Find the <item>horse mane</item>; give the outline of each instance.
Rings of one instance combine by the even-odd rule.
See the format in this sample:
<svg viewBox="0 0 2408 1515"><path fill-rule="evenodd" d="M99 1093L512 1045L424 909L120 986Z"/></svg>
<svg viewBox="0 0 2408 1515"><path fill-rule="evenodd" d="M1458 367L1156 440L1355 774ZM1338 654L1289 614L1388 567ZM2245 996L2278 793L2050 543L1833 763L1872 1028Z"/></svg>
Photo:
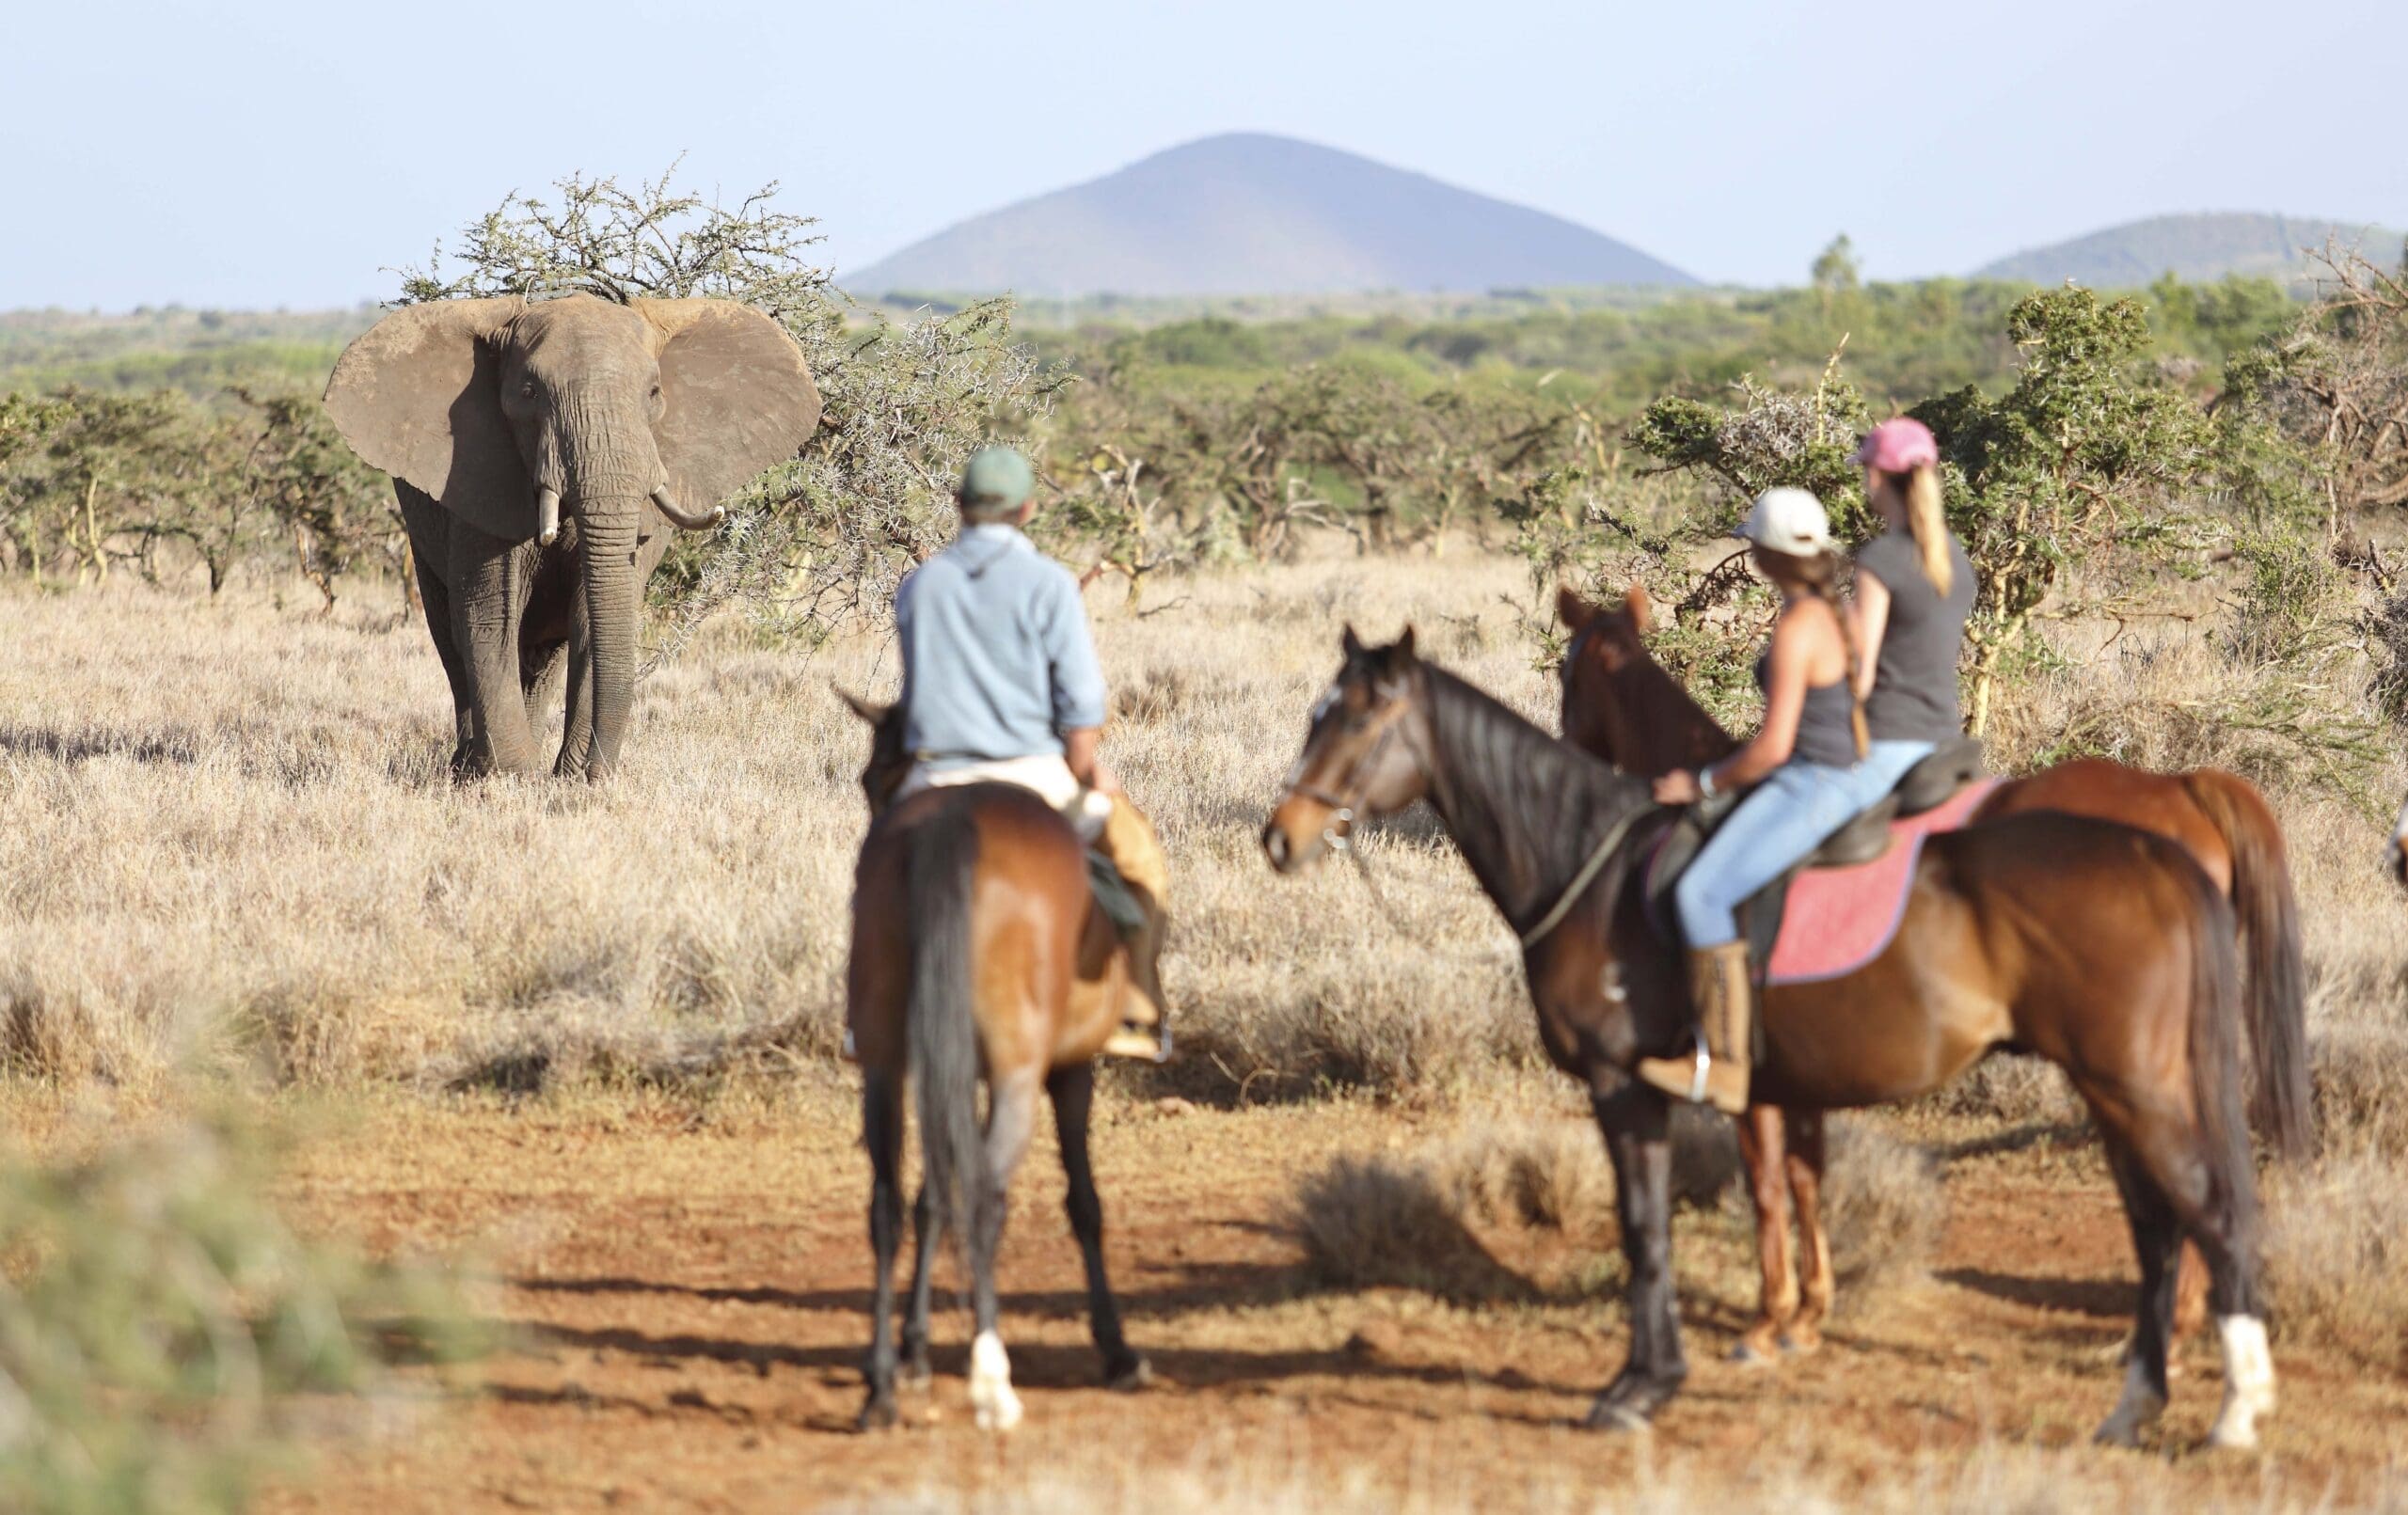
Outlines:
<svg viewBox="0 0 2408 1515"><path fill-rule="evenodd" d="M1543 891L1560 888L1578 871L1608 827L1654 801L1645 783L1556 738L1487 693L1440 667L1422 662L1431 730L1446 759L1446 772L1433 783L1432 797L1475 872L1509 918L1550 902L1536 899Z"/></svg>

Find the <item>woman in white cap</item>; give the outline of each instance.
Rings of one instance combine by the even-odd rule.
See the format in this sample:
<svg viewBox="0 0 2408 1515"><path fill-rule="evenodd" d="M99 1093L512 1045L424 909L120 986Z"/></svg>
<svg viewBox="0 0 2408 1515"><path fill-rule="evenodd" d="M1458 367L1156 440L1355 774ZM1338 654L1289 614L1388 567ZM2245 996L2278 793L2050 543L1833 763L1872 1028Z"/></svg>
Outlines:
<svg viewBox="0 0 2408 1515"><path fill-rule="evenodd" d="M1665 1092L1738 1114L1747 1107L1751 1015L1748 950L1735 919L1736 908L1887 791L1864 761L1870 743L1857 691L1857 655L1851 628L1837 604L1834 588L1839 564L1826 512L1812 493L1779 487L1760 496L1738 533L1752 544L1752 564L1779 590L1783 603L1755 675L1765 696L1765 717L1755 736L1726 759L1695 772L1677 770L1656 781L1655 796L1663 804L1685 804L1726 793L1748 792L1673 887L1675 907L1687 949L1688 983L1701 1034L1694 1056L1643 1059L1639 1077Z"/></svg>

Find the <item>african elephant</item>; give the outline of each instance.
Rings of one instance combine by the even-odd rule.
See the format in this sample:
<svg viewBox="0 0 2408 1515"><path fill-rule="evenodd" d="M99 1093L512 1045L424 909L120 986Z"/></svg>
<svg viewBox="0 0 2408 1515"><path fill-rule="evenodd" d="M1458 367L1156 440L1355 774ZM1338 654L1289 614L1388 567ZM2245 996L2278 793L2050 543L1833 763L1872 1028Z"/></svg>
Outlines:
<svg viewBox="0 0 2408 1515"><path fill-rule="evenodd" d="M670 544L667 524L696 530L717 523L720 502L765 468L795 454L816 427L822 404L798 345L771 318L734 301L641 298L625 305L576 294L539 302L512 297L440 301L397 308L344 350L325 392L331 418L362 459L391 475L413 552L429 627L451 686L456 719L455 773L533 773L549 675L567 650L565 734L553 771L602 780L617 765L630 713L644 584Z"/></svg>

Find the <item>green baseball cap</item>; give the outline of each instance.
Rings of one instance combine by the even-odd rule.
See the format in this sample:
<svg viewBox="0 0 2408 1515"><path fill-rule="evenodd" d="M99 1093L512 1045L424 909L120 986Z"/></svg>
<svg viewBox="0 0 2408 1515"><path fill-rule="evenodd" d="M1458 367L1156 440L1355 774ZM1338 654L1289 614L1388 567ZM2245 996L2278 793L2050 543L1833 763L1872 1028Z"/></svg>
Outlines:
<svg viewBox="0 0 2408 1515"><path fill-rule="evenodd" d="M957 498L965 507L987 513L1001 513L1015 510L1034 495L1035 481L1032 466L1023 455L1009 446L992 445L981 449L969 458L960 477Z"/></svg>

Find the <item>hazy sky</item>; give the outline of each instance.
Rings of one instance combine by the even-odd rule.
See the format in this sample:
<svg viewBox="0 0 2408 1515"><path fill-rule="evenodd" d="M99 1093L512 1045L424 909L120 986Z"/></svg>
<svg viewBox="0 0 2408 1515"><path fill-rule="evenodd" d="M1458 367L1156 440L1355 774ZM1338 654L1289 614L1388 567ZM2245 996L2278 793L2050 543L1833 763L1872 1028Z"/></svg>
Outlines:
<svg viewBox="0 0 2408 1515"><path fill-rule="evenodd" d="M1245 128L1296 134L1568 216L1716 281L1794 282L1834 231L1848 230L1875 276L1962 271L2013 250L2154 212L2243 208L2408 225L2408 154L2400 151L2408 7L2400 0L2280 6L2239 0L1828 4L1310 3L934 5L420 2L405 6L85 1L13 7L0 99L0 175L11 223L0 236L0 306L330 305L389 294L389 273L501 198L572 171L655 174L683 150L690 181L737 196L776 178L785 206L819 216L839 275L968 214L1099 174L1197 134Z"/></svg>

